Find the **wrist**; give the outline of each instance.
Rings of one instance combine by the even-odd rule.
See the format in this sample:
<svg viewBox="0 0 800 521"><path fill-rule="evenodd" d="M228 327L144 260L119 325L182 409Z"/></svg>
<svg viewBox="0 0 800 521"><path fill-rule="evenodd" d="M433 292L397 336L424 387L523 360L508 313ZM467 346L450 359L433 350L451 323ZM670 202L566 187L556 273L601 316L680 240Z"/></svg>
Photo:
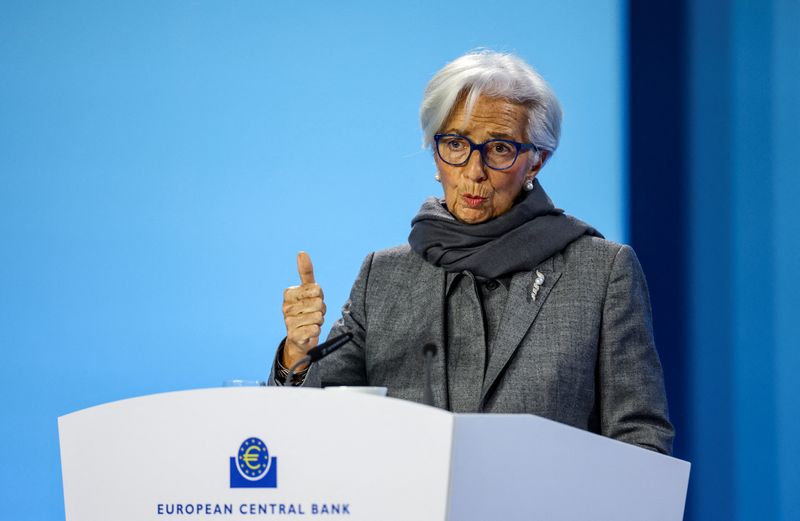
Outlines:
<svg viewBox="0 0 800 521"><path fill-rule="evenodd" d="M290 386L297 386L303 384L309 368L309 364L302 364L305 366L296 368L291 380L291 382L287 381L289 374L289 368L292 366L286 366L284 363L284 352L286 348L286 340L284 339L279 346L277 359L274 368L275 380L278 385Z"/></svg>
<svg viewBox="0 0 800 521"><path fill-rule="evenodd" d="M289 369L301 359L306 356L306 352L300 347L286 339L283 344L280 359L281 365ZM308 368L309 364L306 363L296 369L297 372L301 372Z"/></svg>

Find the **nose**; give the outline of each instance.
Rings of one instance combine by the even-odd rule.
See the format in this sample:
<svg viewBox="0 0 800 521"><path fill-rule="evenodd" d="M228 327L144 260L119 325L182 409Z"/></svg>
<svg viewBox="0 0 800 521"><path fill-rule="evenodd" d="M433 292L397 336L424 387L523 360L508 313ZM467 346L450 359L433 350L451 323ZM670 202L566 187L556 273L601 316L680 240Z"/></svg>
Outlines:
<svg viewBox="0 0 800 521"><path fill-rule="evenodd" d="M483 182L487 177L486 168L484 164L479 150L473 150L467 163L463 166L462 175L475 182Z"/></svg>

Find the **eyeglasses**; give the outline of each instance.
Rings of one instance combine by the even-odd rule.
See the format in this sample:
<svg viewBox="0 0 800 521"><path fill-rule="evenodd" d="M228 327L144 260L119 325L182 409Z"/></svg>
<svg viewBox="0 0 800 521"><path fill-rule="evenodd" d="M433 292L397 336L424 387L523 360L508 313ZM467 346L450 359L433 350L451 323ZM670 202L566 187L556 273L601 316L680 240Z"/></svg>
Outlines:
<svg viewBox="0 0 800 521"><path fill-rule="evenodd" d="M521 151L533 150L538 151L538 147L532 143L521 143L504 139L492 139L479 144L474 143L466 137L456 134L435 134L434 139L437 153L440 159L451 166L462 166L467 164L474 149L478 151L484 165L495 170L505 170L511 168L515 163Z"/></svg>

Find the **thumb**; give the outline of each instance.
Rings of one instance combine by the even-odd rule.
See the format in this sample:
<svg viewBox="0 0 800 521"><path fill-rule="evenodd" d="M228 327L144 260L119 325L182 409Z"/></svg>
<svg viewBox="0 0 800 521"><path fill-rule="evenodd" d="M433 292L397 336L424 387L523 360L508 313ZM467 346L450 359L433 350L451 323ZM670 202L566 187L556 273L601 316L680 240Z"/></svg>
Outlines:
<svg viewBox="0 0 800 521"><path fill-rule="evenodd" d="M313 265L309 256L306 252L299 252L297 258L297 268L300 278L301 284L311 284L315 283L314 271L313 270Z"/></svg>

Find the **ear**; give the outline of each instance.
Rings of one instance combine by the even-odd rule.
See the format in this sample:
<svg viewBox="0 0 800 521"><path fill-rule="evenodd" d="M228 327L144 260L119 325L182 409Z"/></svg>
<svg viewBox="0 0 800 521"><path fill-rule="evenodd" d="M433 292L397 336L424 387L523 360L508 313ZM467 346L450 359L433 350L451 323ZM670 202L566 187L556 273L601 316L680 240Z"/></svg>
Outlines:
<svg viewBox="0 0 800 521"><path fill-rule="evenodd" d="M545 164L548 158L549 158L550 152L543 149L538 155L538 159L531 165L530 172L526 176L526 180L533 180L537 176L539 172Z"/></svg>

